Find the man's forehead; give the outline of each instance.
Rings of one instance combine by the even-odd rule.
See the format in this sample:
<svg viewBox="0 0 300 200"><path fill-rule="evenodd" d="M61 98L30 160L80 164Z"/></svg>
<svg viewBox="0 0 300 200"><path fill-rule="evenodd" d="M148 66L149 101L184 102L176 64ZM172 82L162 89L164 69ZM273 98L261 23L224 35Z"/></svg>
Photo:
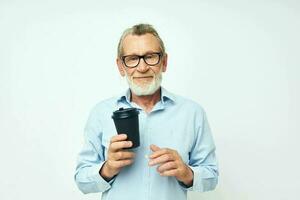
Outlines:
<svg viewBox="0 0 300 200"><path fill-rule="evenodd" d="M160 51L160 45L158 40L154 35L147 33L148 34L140 35L134 35L130 34L125 37L123 41L123 50L124 54L131 53L147 52L156 51L154 52Z"/></svg>

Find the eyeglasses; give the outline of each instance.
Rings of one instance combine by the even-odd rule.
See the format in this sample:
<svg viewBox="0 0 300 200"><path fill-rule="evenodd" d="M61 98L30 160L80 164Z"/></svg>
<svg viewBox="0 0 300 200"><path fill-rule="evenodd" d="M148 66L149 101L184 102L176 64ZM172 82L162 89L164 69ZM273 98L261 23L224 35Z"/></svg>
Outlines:
<svg viewBox="0 0 300 200"><path fill-rule="evenodd" d="M137 55L133 55L121 56L122 60L126 67L131 68L133 68L139 65L141 57L147 65L153 66L158 64L159 63L162 56L162 53L158 52L154 52L156 53L149 53L141 56Z"/></svg>

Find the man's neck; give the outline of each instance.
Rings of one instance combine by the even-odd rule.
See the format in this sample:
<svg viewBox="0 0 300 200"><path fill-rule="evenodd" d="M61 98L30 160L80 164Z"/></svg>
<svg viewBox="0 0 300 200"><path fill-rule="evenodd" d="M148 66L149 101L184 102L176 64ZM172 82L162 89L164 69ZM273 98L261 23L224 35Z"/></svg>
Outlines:
<svg viewBox="0 0 300 200"><path fill-rule="evenodd" d="M131 92L131 101L135 103L141 107L148 113L150 112L158 101L160 101L161 97L161 88L159 88L154 94L145 96L138 96Z"/></svg>

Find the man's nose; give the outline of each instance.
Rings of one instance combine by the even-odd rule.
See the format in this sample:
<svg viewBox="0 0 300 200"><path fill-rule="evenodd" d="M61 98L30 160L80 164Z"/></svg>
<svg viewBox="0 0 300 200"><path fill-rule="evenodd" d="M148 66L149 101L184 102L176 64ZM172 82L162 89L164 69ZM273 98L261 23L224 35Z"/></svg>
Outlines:
<svg viewBox="0 0 300 200"><path fill-rule="evenodd" d="M140 72L145 72L149 70L149 65L146 64L148 63L145 63L144 59L140 59L140 61L137 67L137 70Z"/></svg>

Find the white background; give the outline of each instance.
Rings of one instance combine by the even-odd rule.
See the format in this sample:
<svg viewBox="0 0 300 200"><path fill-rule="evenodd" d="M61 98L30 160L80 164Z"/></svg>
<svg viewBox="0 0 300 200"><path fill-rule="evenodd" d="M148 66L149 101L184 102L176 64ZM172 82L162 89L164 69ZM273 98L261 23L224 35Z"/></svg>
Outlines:
<svg viewBox="0 0 300 200"><path fill-rule="evenodd" d="M90 110L99 101L119 93L126 89L126 82L119 76L115 62L117 42L123 30L128 27L141 22L151 23L156 27L164 41L169 55L168 71L164 74L163 86L170 91L194 99L206 109L216 144L220 170L219 185L215 191L206 193L189 193L189 199L222 200L262 200L266 199L279 200L298 199L300 184L299 140L300 84L300 63L299 59L300 45L300 4L298 0L248 1L158 1L154 0L142 1L85 1L18 1L0 0L0 175L0 200L37 199L51 200L56 199L99 199L100 194L83 195L77 188L73 180L76 158L83 140L83 130Z"/></svg>

